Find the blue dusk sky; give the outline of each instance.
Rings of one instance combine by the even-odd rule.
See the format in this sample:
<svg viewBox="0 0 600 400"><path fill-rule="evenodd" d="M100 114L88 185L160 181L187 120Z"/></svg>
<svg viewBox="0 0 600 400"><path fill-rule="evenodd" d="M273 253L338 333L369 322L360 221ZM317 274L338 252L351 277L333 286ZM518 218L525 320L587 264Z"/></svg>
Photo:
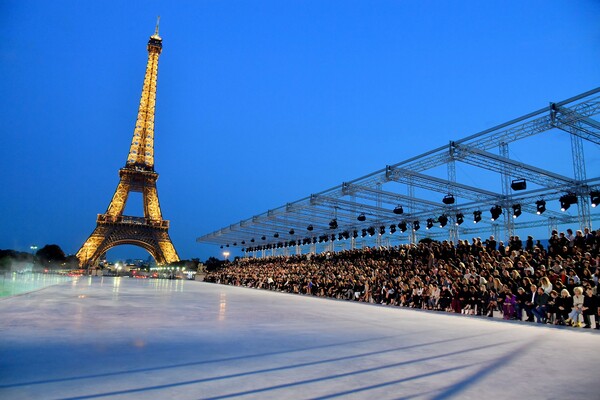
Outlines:
<svg viewBox="0 0 600 400"><path fill-rule="evenodd" d="M0 178L0 248L27 251L31 245L58 244L69 254L75 253L95 227L96 215L105 212L119 181L118 170L125 165L137 113L147 58L146 44L159 14L164 48L159 63L155 137L155 167L160 176L157 185L163 216L171 222L170 235L181 258L220 256L219 246L199 245L194 239L220 228L359 177L482 130L600 86L600 1L278 1L60 1L4 0L0 2ZM569 143L549 141L544 148L513 154L522 159L550 157L552 149ZM128 245L110 250L109 258L148 257L144 251ZM141 196L131 196L126 214L141 215Z"/></svg>

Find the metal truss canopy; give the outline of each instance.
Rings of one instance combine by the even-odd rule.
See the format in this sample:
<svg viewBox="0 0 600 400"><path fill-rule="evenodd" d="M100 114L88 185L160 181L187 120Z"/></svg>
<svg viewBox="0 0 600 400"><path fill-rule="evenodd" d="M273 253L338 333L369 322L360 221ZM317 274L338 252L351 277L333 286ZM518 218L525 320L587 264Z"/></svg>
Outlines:
<svg viewBox="0 0 600 400"><path fill-rule="evenodd" d="M197 242L227 246L237 246L253 253L285 247L295 247L297 251L301 245L310 245L310 251L315 251L317 239L329 240L338 236L342 241L350 238L353 248L360 240L351 238L366 229L375 233L375 243L382 244L382 236L388 240L399 225L406 231L396 233L397 240L415 241L424 234L418 229L428 220L436 222L436 229L426 231L426 236L432 238L454 238L485 233L498 233L502 227L506 238L518 229L578 222L581 229L600 219L598 213L592 215L589 205L589 193L599 190L600 176L587 177L583 146L584 142L593 148L595 159L600 145L600 123L592 118L600 112L600 87L563 101L554 103L539 110L462 139L450 141L448 146L443 146L353 180L239 222L197 238ZM555 130L568 135L572 138L571 155L574 173L573 177L509 158L508 145L519 146L520 140ZM498 189L486 189L467 184L456 177L456 163L462 163L479 169L483 173L497 176ZM557 201L567 193L574 193L578 200L576 216L547 209L542 215L537 215L536 201ZM461 213L465 221L471 219L470 213L488 213L492 206L501 207L504 218L491 222L484 219L478 225L458 225L457 215ZM532 184L523 191L510 190L510 181L514 177ZM447 179L437 177L426 171L446 165L448 173ZM442 229L438 228L439 216L448 217L448 226ZM523 217L511 213L517 208L523 213ZM441 202L443 196L451 197L453 201Z"/></svg>

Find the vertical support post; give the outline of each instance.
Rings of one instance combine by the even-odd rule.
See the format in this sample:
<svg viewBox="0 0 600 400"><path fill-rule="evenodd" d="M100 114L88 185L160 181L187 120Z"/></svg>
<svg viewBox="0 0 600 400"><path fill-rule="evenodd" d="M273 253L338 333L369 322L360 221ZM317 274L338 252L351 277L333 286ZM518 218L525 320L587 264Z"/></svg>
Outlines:
<svg viewBox="0 0 600 400"><path fill-rule="evenodd" d="M548 220L548 238L550 238L553 230L554 230L558 231L558 227L557 218L555 217L549 217Z"/></svg>
<svg viewBox="0 0 600 400"><path fill-rule="evenodd" d="M380 192L382 187L382 186L381 182L377 182L376 187L377 191L376 196L376 206L379 208L383 207L382 206L382 201ZM375 241L377 247L381 247L382 243L382 235L379 234L378 229L379 231L379 226L375 226L376 230L377 230L376 235ZM377 222L379 222L380 223L382 216L378 214L377 218Z"/></svg>
<svg viewBox="0 0 600 400"><path fill-rule="evenodd" d="M407 194L409 198L407 205L408 210L409 214L413 215L414 209L414 191L413 178L412 176L408 178L407 190ZM413 244L417 242L417 236L413 229L409 229L409 241L412 245Z"/></svg>
<svg viewBox="0 0 600 400"><path fill-rule="evenodd" d="M574 176L577 181L582 182L587 179L583 146L583 142L582 138L572 133L571 134L571 142ZM578 187L577 195L578 199L578 214L579 226L582 231L586 227L591 227L591 214L590 205L587 198L587 192Z"/></svg>
<svg viewBox="0 0 600 400"><path fill-rule="evenodd" d="M502 206L503 208L503 212L505 232L505 241L507 241L510 236L514 236L514 222L512 216L508 210L509 210L512 205L510 204L511 192L511 178L507 166L503 164L501 175L502 192L504 199ZM508 143L502 142L499 147L500 157L509 158L509 150Z"/></svg>
<svg viewBox="0 0 600 400"><path fill-rule="evenodd" d="M454 143L451 141L449 145L449 160L447 163L447 175L449 184L447 188L448 194L453 194L453 184L456 183L456 165L454 157ZM452 216L451 221L449 228L449 240L456 244L458 240L458 227L455 222L455 216Z"/></svg>

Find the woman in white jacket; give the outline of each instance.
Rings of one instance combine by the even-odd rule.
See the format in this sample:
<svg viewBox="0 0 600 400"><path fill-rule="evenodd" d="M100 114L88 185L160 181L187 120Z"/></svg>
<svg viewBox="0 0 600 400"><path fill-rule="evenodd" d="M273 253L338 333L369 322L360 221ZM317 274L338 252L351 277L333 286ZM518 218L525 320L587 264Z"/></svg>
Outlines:
<svg viewBox="0 0 600 400"><path fill-rule="evenodd" d="M582 312L583 304L584 300L583 291L583 287L576 287L573 289L574 293L572 297L573 301L573 305L572 310L569 314L569 318L564 322L567 324L571 324L574 326L579 326L579 317Z"/></svg>

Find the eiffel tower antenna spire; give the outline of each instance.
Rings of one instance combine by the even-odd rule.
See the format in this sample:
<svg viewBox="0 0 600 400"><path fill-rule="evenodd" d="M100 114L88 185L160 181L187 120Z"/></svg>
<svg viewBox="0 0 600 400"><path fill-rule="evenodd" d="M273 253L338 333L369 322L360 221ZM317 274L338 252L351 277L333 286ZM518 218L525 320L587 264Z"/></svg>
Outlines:
<svg viewBox="0 0 600 400"><path fill-rule="evenodd" d="M155 32L153 36L156 37L160 38L159 34L159 30L160 16L157 16L157 21L156 23Z"/></svg>

